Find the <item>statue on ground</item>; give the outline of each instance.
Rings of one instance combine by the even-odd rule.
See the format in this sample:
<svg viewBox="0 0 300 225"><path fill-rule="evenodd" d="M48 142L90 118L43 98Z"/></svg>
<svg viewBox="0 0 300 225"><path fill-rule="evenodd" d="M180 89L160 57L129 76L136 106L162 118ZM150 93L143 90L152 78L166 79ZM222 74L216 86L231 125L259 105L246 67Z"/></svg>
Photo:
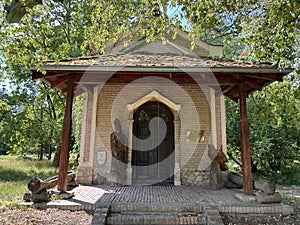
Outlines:
<svg viewBox="0 0 300 225"><path fill-rule="evenodd" d="M211 160L211 161L215 161L215 162L219 163L221 171L226 171L228 170L228 166L226 164L228 161L228 159L226 155L223 151L221 145L220 148L218 150L214 148L214 146L213 145L209 145L209 148L208 155Z"/></svg>
<svg viewBox="0 0 300 225"><path fill-rule="evenodd" d="M226 164L228 161L228 159L225 153L223 152L222 147L222 146L217 150L213 145L209 145L208 148L208 155L211 161L210 180L210 182L209 183L211 188L217 190L221 189L223 185L223 182L222 171L226 171L228 170L228 166Z"/></svg>
<svg viewBox="0 0 300 225"><path fill-rule="evenodd" d="M127 150L126 137L122 132L121 124L119 119L115 119L114 122L114 132L111 134L110 139L112 157L111 170L111 182L114 184L123 184L125 183L125 179L127 163Z"/></svg>

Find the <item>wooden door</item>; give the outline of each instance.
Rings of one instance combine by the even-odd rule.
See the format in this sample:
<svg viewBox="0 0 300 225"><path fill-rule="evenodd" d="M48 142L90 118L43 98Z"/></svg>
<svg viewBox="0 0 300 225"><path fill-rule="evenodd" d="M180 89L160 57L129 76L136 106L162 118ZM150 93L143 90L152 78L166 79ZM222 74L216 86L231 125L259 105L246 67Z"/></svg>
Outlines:
<svg viewBox="0 0 300 225"><path fill-rule="evenodd" d="M174 120L172 111L165 105L159 102L147 102L138 108L134 115L133 133L136 138L133 142L132 160L133 170L133 183L138 184L173 183L174 159L174 127L173 120ZM149 125L152 120L152 132L158 135L154 135L149 142L144 140L149 140L151 135ZM160 131L164 130L164 128L167 128L165 136L160 135ZM156 118L162 119L160 121Z"/></svg>

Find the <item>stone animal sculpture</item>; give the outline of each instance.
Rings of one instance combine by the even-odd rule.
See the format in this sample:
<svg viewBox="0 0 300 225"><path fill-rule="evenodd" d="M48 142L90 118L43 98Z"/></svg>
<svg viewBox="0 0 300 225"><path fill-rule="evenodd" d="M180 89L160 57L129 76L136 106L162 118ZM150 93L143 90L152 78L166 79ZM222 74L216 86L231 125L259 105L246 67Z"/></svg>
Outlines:
<svg viewBox="0 0 300 225"><path fill-rule="evenodd" d="M226 164L228 161L228 159L225 153L223 152L222 147L222 146L217 150L213 145L209 145L208 155L211 160L220 164L220 167L221 171L226 171L228 170L228 166Z"/></svg>

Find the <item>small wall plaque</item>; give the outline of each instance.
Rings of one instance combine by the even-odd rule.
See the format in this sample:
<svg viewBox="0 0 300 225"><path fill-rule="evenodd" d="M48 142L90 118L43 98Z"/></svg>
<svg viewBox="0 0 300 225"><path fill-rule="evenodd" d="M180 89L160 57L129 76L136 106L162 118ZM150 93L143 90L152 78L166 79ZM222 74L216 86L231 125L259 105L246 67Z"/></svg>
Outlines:
<svg viewBox="0 0 300 225"><path fill-rule="evenodd" d="M97 153L97 161L99 165L103 165L106 161L107 153L105 150L99 150Z"/></svg>
<svg viewBox="0 0 300 225"><path fill-rule="evenodd" d="M188 130L187 133L187 141L192 142L204 142L204 130L196 131L198 130Z"/></svg>

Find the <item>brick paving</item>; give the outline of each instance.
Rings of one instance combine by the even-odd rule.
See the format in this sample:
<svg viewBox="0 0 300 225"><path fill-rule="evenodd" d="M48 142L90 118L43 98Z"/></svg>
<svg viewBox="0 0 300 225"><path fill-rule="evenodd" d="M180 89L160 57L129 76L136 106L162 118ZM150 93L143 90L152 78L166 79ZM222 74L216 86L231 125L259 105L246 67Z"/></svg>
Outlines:
<svg viewBox="0 0 300 225"><path fill-rule="evenodd" d="M95 203L97 206L106 205L138 204L139 205L173 205L206 206L211 206L217 208L222 212L245 213L277 213L289 214L292 208L283 204L259 204L255 202L253 203L243 203L235 198L236 193L242 193L242 190L238 189L230 189L212 190L206 187L184 186L127 186L123 187L101 186L96 187L102 190L102 194ZM97 194L91 192L90 195L94 195L94 198L97 198ZM78 188L86 189L83 186ZM76 189L75 191L75 200L76 198Z"/></svg>
<svg viewBox="0 0 300 225"><path fill-rule="evenodd" d="M80 186L73 189L75 196L69 200L59 200L47 203L40 207L54 207L64 209L94 211L94 215L93 224L189 224L223 224L219 213L242 213L249 214L253 213L261 214L266 213L270 214L274 213L287 214L293 213L293 208L283 204L271 204L245 203L238 200L234 197L237 193L242 193L242 190L234 189L223 189L216 191L206 187L184 186L114 186L99 185L95 186ZM112 216L107 217L108 213Z"/></svg>

